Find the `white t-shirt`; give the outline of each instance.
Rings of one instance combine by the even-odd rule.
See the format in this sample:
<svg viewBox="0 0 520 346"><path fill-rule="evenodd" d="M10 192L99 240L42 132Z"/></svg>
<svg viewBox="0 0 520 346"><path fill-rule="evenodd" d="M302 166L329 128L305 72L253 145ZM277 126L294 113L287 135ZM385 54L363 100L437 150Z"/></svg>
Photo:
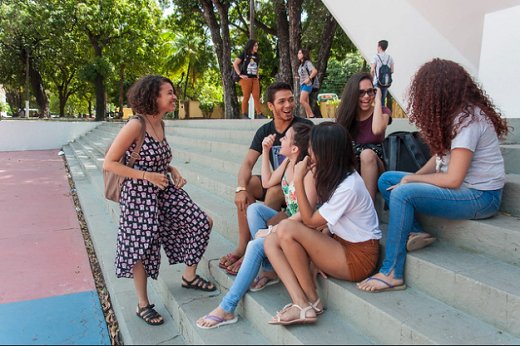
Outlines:
<svg viewBox="0 0 520 346"><path fill-rule="evenodd" d="M505 174L504 161L500 150L498 137L491 121L484 115L480 114L481 112L479 108L475 108L471 117L464 118L462 126L464 126L452 141L451 146L451 150L458 148L463 148L471 150L474 154L462 186L473 189L485 191L501 189L505 184ZM451 152L441 157L436 156L436 167L438 172L447 172L451 156ZM459 119L462 114L459 114L455 120L455 124L459 123Z"/></svg>
<svg viewBox="0 0 520 346"><path fill-rule="evenodd" d="M371 64L376 64L374 74L373 83L374 87L377 84L378 80L378 76L380 67L384 64L388 65L390 67L395 64L394 63L393 58L388 54L386 52L382 52L375 55L372 59Z"/></svg>
<svg viewBox="0 0 520 346"><path fill-rule="evenodd" d="M374 239L381 239L382 234L379 228L379 220L370 195L360 175L355 171L343 181L334 192L330 200L323 204L319 210L319 212L326 221L331 232L344 240L354 243L363 242Z"/></svg>

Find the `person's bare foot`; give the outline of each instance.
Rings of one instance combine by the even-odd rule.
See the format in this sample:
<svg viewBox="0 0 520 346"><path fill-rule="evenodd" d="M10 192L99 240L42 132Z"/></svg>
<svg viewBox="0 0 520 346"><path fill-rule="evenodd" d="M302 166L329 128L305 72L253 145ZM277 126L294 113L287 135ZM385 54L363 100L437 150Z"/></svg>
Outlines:
<svg viewBox="0 0 520 346"><path fill-rule="evenodd" d="M219 307L215 309L207 315L205 316L213 316L227 321L231 320L235 317L234 314L226 312L226 311ZM197 322L197 324L201 327L205 327L207 328L215 326L218 322L212 319L210 319L205 317L201 317Z"/></svg>
<svg viewBox="0 0 520 346"><path fill-rule="evenodd" d="M390 286L394 288L399 288L403 286L404 280L402 279L397 279L393 277L393 270L389 276L379 273L357 284L357 288L364 291L371 292L381 291L383 290L392 289Z"/></svg>
<svg viewBox="0 0 520 346"><path fill-rule="evenodd" d="M276 281L278 278L276 272L272 271L264 271L256 278L260 278L260 280L256 281L256 279L250 287L251 289L255 289L258 290L264 287L268 282L272 281Z"/></svg>
<svg viewBox="0 0 520 346"><path fill-rule="evenodd" d="M227 269L242 258L244 254L244 252L240 252L239 249L235 249L234 251L226 255L221 257L219 262L221 267Z"/></svg>
<svg viewBox="0 0 520 346"><path fill-rule="evenodd" d="M409 240L418 236L420 236L424 238L431 238L431 235L427 233L421 232L411 232L408 239Z"/></svg>
<svg viewBox="0 0 520 346"><path fill-rule="evenodd" d="M226 272L227 272L230 274L237 275L240 268L244 259L244 257L241 257L241 258L234 262L230 265L227 268Z"/></svg>

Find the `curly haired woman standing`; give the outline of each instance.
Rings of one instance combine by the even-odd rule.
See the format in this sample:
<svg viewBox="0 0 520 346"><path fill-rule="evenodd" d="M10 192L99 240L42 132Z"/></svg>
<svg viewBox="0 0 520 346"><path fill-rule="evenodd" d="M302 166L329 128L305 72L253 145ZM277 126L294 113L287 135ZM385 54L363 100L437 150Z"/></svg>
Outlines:
<svg viewBox="0 0 520 346"><path fill-rule="evenodd" d="M407 250L412 251L431 244L433 239L423 232L414 215L418 213L450 219L481 219L491 217L499 210L505 178L504 162L499 147L499 137L508 134L507 124L485 93L461 66L449 60L435 59L422 66L416 74L410 87L408 112L411 123L415 123L434 156L424 167L414 174L399 172L386 172L379 179L379 188L390 208L390 215L383 267L378 274L358 284L359 289L370 292L404 289L404 268Z"/></svg>
<svg viewBox="0 0 520 346"><path fill-rule="evenodd" d="M128 92L128 98L134 112L141 114L144 123L136 117L131 118L118 134L106 156L103 169L127 178L123 183L120 199L121 208L116 261L116 273L118 277L133 278L139 301L136 314L150 325L162 324L164 320L149 302L147 292L147 276L157 280L161 259L161 245L164 249L170 264L185 263L186 268L182 281L182 287L211 291L216 289L214 285L196 275L197 266L208 244L212 223L211 219L194 203L182 188L187 183L175 168L169 164L172 158L171 148L166 140L162 118L167 112L174 112L177 98L173 84L168 78L159 76L146 76L134 84ZM139 154L134 152L141 135L142 126L146 126L145 138ZM124 154L127 161L138 154L133 168L118 162Z"/></svg>

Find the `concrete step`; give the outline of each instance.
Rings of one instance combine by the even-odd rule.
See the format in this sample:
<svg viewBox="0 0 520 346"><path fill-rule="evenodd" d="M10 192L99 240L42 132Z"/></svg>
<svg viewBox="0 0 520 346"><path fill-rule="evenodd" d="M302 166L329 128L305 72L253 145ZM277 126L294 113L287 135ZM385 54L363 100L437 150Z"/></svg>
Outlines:
<svg viewBox="0 0 520 346"><path fill-rule="evenodd" d="M500 211L517 216L520 216L520 174L508 173L510 174L506 174L506 184L503 190L502 201Z"/></svg>
<svg viewBox="0 0 520 346"><path fill-rule="evenodd" d="M329 309L377 343L388 344L511 344L519 343L520 339L470 316L463 312L430 297L410 287L405 290L388 293L369 293L358 290L355 284L334 279L323 280L319 278L320 296L324 298ZM330 303L331 296L340 304L335 305Z"/></svg>
<svg viewBox="0 0 520 346"><path fill-rule="evenodd" d="M501 144L501 150L502 154L505 160L505 167L506 173L520 174L520 144Z"/></svg>
<svg viewBox="0 0 520 346"><path fill-rule="evenodd" d="M168 141L172 147L180 143L187 145L191 148L195 148L206 152L217 153L243 159L249 150L250 143L237 142L229 140L227 141L222 141L205 137L194 138L185 136L185 134L180 135L169 132L167 134Z"/></svg>
<svg viewBox="0 0 520 346"><path fill-rule="evenodd" d="M408 253L405 271L405 282L414 289L468 314L480 320L493 326L499 330L508 332L515 336L520 338L520 273L520 268L512 265L461 250L440 241L420 251Z"/></svg>

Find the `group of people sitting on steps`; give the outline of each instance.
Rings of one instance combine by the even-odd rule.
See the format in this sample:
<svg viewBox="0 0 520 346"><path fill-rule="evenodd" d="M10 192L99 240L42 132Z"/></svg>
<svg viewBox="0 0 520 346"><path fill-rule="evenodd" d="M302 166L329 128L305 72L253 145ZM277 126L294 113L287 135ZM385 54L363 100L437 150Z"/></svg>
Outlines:
<svg viewBox="0 0 520 346"><path fill-rule="evenodd" d="M432 158L416 173L384 171L381 146L391 119L389 110L382 106L380 90L373 87L370 74L361 72L350 78L342 95L335 122L325 122L315 125L310 121L293 115L295 103L291 86L281 82L272 83L267 90L268 105L275 119L259 128L239 171L235 197L239 230L238 248L221 258L219 266L237 277L219 306L197 321L199 328L210 329L237 322L234 310L247 291L255 292L282 281L292 300L267 323L277 325L315 322L325 309L317 291L317 275L355 282L358 289L370 293L405 289L404 270L407 253L429 245L435 240L422 229L416 218L416 213L451 219L479 219L491 217L499 210L505 178L504 162L499 147L499 138L508 134L507 123L485 93L461 66L449 60L435 59L420 67L409 86L407 114L431 150ZM133 108L148 98L153 100L140 112L148 122L145 144L133 168L118 161L124 155L128 159L140 135L141 121L132 119L121 130L105 160L105 169L127 177L121 195L121 217L116 264L118 276L133 277L139 299L136 314L150 324L162 324L163 319L148 301L146 290L146 276L157 277L162 245L171 263L187 263L182 287L212 291L216 286L196 275L196 268L207 246L212 220L193 203L182 187L186 182L175 168L169 165L171 154L161 123L161 117L174 106L175 97L172 83L162 77L148 76L155 82L137 83L129 93L141 95L130 99ZM377 191L383 196L390 213L382 266L376 274L382 234L374 204ZM252 175L253 167L262 154L262 176Z"/></svg>

